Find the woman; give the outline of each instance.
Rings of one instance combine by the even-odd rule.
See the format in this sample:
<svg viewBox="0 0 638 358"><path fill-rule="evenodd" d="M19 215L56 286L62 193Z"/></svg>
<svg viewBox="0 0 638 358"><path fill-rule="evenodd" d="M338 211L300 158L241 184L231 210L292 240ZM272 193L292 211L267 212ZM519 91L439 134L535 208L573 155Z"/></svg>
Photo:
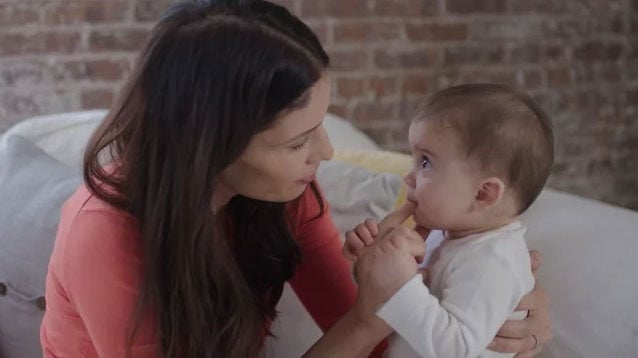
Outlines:
<svg viewBox="0 0 638 358"><path fill-rule="evenodd" d="M40 333L45 356L131 357L256 357L276 315L275 306L287 280L326 335L317 342L308 356L365 356L389 331L374 315L374 309L385 297L376 293L357 297L348 266L341 256L341 244L314 176L321 160L331 159L332 149L322 124L330 96L328 58L314 34L286 9L264 1L203 1L178 4L170 8L155 28L123 92L87 148L84 165L85 183L64 206L47 279L47 309ZM530 333L545 332L545 320L529 319L514 336L521 345L530 341ZM541 303L546 294L537 290L530 295L531 302ZM364 288L375 282L373 275L362 275L360 286ZM413 249L410 254L418 257L423 249ZM110 159L114 163L103 168L102 163Z"/></svg>

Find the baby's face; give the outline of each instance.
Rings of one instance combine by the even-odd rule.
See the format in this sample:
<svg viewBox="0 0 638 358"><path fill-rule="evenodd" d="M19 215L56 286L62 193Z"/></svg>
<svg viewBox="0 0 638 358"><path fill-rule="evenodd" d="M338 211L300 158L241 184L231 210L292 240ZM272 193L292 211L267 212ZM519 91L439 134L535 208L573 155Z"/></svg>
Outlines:
<svg viewBox="0 0 638 358"><path fill-rule="evenodd" d="M462 230L467 227L471 208L480 187L480 171L478 165L467 158L464 147L456 131L451 128L446 128L436 121L423 121L415 121L409 128L409 141L411 146L413 161L413 167L404 178L408 188L408 199L419 203L414 215L415 222L427 228L449 230Z"/></svg>

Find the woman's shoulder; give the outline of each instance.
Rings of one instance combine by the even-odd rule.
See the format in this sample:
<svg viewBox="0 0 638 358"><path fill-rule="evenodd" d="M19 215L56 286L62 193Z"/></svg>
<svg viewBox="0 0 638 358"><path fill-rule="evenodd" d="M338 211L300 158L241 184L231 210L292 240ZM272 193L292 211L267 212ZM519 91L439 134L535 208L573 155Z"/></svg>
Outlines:
<svg viewBox="0 0 638 358"><path fill-rule="evenodd" d="M137 231L137 226L136 221L133 216L123 210L113 206L90 191L86 184L82 184L63 206L61 214L61 222L60 226L68 225L72 227L75 226L85 226L84 223L88 221L90 223L96 221L110 223L114 230L122 231L122 229ZM90 227L91 225L85 225Z"/></svg>
<svg viewBox="0 0 638 358"><path fill-rule="evenodd" d="M63 206L56 242L51 259L65 266L75 266L74 262L82 262L83 266L102 261L94 259L98 257L104 258L108 257L112 264L119 264L131 260L138 261L141 256L140 236L139 227L136 220L129 214L111 205L90 192L86 185L81 185Z"/></svg>

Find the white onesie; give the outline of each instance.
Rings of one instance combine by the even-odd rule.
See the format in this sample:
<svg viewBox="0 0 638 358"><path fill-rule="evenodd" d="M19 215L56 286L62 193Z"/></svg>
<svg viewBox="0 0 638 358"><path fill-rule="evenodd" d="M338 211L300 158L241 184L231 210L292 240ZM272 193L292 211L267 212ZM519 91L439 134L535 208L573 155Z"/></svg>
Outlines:
<svg viewBox="0 0 638 358"><path fill-rule="evenodd" d="M387 358L425 357L429 358L438 357L450 358L463 357L510 357L514 354L500 354L485 349L507 319L523 319L528 312L513 312L521 298L532 290L535 281L531 271L529 254L524 237L525 227L521 222L517 221L497 229L457 239L444 238L438 247L434 247L437 243L435 231L427 241L428 259L426 266L428 270L427 287L420 274L409 281L387 302L378 310L377 315L389 324L397 333L390 338Z"/></svg>

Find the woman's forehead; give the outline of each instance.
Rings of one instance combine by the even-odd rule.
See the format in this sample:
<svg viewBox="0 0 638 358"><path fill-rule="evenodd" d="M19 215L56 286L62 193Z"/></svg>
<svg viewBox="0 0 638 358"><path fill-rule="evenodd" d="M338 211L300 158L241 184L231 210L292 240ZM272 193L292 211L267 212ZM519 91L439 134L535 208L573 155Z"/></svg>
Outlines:
<svg viewBox="0 0 638 358"><path fill-rule="evenodd" d="M258 135L270 144L275 145L280 145L293 140L298 137L320 125L328 109L330 97L330 77L324 74L310 89L308 102L304 107L298 108L287 112L276 120L272 126Z"/></svg>

